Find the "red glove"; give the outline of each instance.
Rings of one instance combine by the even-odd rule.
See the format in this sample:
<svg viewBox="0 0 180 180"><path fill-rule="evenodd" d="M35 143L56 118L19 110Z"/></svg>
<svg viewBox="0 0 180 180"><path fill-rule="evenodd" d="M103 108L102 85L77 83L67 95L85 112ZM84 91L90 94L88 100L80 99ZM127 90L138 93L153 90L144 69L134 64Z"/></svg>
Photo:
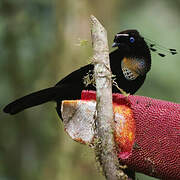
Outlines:
<svg viewBox="0 0 180 180"><path fill-rule="evenodd" d="M180 180L180 104L177 104L165 101L139 96L131 96L125 97L120 94L113 94L113 104L115 125L114 134L115 139L118 149L118 155L120 163L127 165L130 169L155 177L166 180ZM62 106L62 112L63 120L66 132L76 141L86 144L93 143L94 135L94 118L96 110L96 94L92 91L83 91L81 100L73 100L63 101Z"/></svg>

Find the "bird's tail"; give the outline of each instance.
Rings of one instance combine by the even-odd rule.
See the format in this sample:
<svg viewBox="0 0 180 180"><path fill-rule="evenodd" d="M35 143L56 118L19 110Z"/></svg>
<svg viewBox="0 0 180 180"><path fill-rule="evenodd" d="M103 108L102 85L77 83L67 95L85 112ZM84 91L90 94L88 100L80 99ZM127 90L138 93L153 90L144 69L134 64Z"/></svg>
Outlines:
<svg viewBox="0 0 180 180"><path fill-rule="evenodd" d="M14 114L15 114L27 108L28 108L39 105L46 102L54 100L58 97L59 87L55 86L56 87L52 87L35 92L23 97L16 100L6 106L3 110L5 113Z"/></svg>

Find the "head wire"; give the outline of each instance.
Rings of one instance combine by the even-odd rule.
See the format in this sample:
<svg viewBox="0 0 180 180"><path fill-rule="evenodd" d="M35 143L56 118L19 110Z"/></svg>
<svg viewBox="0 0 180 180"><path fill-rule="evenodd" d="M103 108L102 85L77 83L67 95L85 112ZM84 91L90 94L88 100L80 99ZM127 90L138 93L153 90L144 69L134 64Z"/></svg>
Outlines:
<svg viewBox="0 0 180 180"><path fill-rule="evenodd" d="M177 53L176 49L171 48L167 48L163 46L148 38L144 38L148 45L150 50L158 54L159 56L164 57L168 54L164 54L167 53L168 53L172 55L178 54ZM165 53L159 52L159 50L165 52Z"/></svg>

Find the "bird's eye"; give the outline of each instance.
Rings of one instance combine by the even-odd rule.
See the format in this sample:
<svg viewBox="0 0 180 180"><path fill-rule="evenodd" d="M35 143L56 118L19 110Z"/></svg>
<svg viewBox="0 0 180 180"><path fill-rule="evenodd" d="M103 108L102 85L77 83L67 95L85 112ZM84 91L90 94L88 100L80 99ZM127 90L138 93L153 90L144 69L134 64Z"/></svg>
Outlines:
<svg viewBox="0 0 180 180"><path fill-rule="evenodd" d="M130 37L130 39L129 39L131 43L134 43L135 40L134 37Z"/></svg>

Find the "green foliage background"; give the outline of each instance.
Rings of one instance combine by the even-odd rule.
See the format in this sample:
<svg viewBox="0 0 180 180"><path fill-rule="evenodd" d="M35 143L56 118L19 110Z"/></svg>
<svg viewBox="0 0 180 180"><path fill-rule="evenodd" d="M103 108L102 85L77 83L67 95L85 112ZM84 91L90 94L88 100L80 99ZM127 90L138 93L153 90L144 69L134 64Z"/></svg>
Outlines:
<svg viewBox="0 0 180 180"><path fill-rule="evenodd" d="M137 1L125 0L97 1L91 0L4 0L0 0L0 111L0 180L47 180L51 179L56 180L76 180L105 179L98 173L93 151L87 147L73 141L65 134L62 123L57 116L55 109L55 104L50 103L27 110L19 114L12 116L3 113L2 109L6 104L15 99L31 92L54 85L60 79L75 69L83 65L88 63L91 56L91 47L89 17L92 13L101 21L108 31L109 45L111 45L114 34L122 30L130 28L137 29L146 37L152 39L166 47L171 47L180 50L180 0L175 0L171 1L165 0L141 0ZM166 100L176 102L180 102L180 66L179 55L161 58L153 54L152 70L148 74L146 81L143 87L139 90L137 94ZM88 40L87 45L79 46L80 40ZM152 179L139 174L138 179Z"/></svg>

